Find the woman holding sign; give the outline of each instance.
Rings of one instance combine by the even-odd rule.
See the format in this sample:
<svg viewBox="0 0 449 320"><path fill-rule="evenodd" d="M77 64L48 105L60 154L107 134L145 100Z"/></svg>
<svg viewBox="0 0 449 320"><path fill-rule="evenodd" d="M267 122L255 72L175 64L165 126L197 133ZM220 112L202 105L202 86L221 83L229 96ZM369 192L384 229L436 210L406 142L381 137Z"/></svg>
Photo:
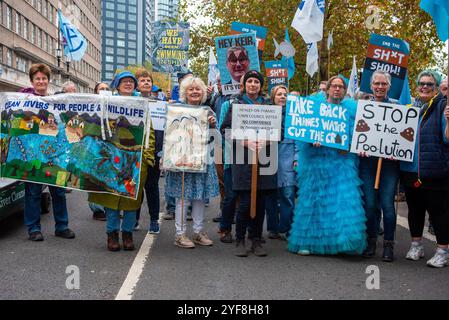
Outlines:
<svg viewBox="0 0 449 320"><path fill-rule="evenodd" d="M421 108L416 147L413 162L401 162L401 179L405 187L406 199L408 207L408 218L412 241L411 247L406 256L407 259L416 261L424 257L424 248L422 239L426 210L429 214L436 234L437 246L435 255L427 262L427 266L440 268L449 265L449 131L449 111L447 105L447 98L438 92L438 86L441 78L436 72L426 70L420 73L417 81L419 97L414 105Z"/></svg>
<svg viewBox="0 0 449 320"><path fill-rule="evenodd" d="M240 197L239 209L236 221L236 249L235 256L244 257L248 256L248 251L245 242L245 238L247 230L252 241L251 251L257 256L266 256L266 252L262 246L261 241L265 211L265 203L267 198L271 198L276 194L277 184L277 178L276 174L261 173L265 169L269 169L271 164L271 147L266 142L245 140L234 140L233 147L233 156L231 168L232 174L232 187L237 196ZM254 105L259 105L267 103L262 94L262 89L264 81L263 76L257 71L251 70L246 73L243 79L243 94L239 95L235 99L231 99L230 105L220 129L225 137L229 139L229 134L231 130L225 130L232 128L232 109L235 104ZM251 195L253 176L253 166L251 160L255 152L260 153L261 150L265 150L265 154L270 161L264 164L258 162L257 179L256 214L252 219L250 215L251 201ZM227 213L223 212L223 216L229 216ZM234 210L231 206L228 210Z"/></svg>
<svg viewBox="0 0 449 320"><path fill-rule="evenodd" d="M89 193L88 201L95 203L104 207L106 214L107 223L106 227L107 231L107 246L109 251L118 251L122 248L119 243L119 231L122 231L123 250L134 250L133 235L134 228L136 221L136 212L140 207L143 200L143 188L146 182L148 167L153 166L155 158L154 153L155 138L154 137L154 130L151 128L149 148L143 149L141 169L139 184L137 187L137 200L112 194L102 193ZM135 91L137 87L137 80L133 74L128 71L123 71L114 78L112 87L117 89L118 95L130 97L135 96ZM123 219L120 224L120 212L123 211Z"/></svg>
<svg viewBox="0 0 449 320"><path fill-rule="evenodd" d="M298 156L298 180L299 194L292 226L288 240L288 250L302 255L315 254L336 254L340 253L355 254L361 254L366 247L365 223L366 219L363 207L361 187L362 183L358 176L358 159L356 155L333 148L321 147L321 143L299 143L300 150ZM344 99L347 89L345 81L339 76L334 76L328 82L326 89L327 101L323 101L318 97L309 97L309 99L318 99L314 105L321 109L321 103L329 103L341 106L347 110L349 128L348 132L352 133L356 111L356 105L354 101L349 99Z"/></svg>
<svg viewBox="0 0 449 320"><path fill-rule="evenodd" d="M388 262L393 262L393 251L396 223L396 212L394 204L395 193L399 179L399 162L395 160L383 159L381 163L381 171L380 182L378 192L375 188L376 173L378 168L379 158L365 156L365 154L361 154L359 173L363 183L362 189L364 193L364 199L367 222L367 227L368 245L362 256L369 258L375 256L378 231L378 224L380 220L380 214L383 214L384 234L383 253L382 260ZM377 102L390 103L396 102L388 98L388 93L391 86L391 78L390 74L382 71L375 71L371 78L371 88L373 92L372 100Z"/></svg>
<svg viewBox="0 0 449 320"><path fill-rule="evenodd" d="M169 171L166 178L165 191L168 196L176 198L176 208L175 217L176 235L174 244L179 247L184 248L195 248L195 243L204 246L209 246L214 245L212 241L204 231L205 201L218 195L218 180L214 163L207 163L207 172L184 172L186 173ZM180 101L192 106L201 106L207 101L207 88L203 81L199 78L191 76L183 80L180 85ZM191 202L192 207L193 229L194 233L192 241L186 234L186 218L187 208ZM208 116L209 127L215 127L216 121L215 115L212 114Z"/></svg>

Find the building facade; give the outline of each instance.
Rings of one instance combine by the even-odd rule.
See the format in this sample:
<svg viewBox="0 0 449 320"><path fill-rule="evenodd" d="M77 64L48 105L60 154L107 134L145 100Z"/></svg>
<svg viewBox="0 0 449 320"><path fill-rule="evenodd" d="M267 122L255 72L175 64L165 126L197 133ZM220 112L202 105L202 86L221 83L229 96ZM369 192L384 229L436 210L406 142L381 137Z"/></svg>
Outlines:
<svg viewBox="0 0 449 320"><path fill-rule="evenodd" d="M0 91L16 91L20 88L30 86L28 70L32 63L44 63L50 66L52 73L50 84L50 93L58 91L62 83L69 80L75 82L81 92L92 92L95 85L100 79L101 61L101 0L64 0L60 1L54 0L0 0ZM57 9L59 5L62 12L79 30L87 40L88 46L82 61L68 61L62 56L59 60L57 53L59 48L63 51L59 43L60 39L59 34Z"/></svg>
<svg viewBox="0 0 449 320"><path fill-rule="evenodd" d="M103 58L101 79L107 82L111 81L117 69L123 69L129 65L142 64L144 60L145 46L145 13L146 4L144 0L102 0L103 15L102 17L103 23L102 27L103 33L102 37L103 41L102 46Z"/></svg>
<svg viewBox="0 0 449 320"><path fill-rule="evenodd" d="M152 22L159 20L172 19L177 16L178 10L179 0L103 0L102 3L103 14L102 19L103 24L102 27L102 70L101 77L103 81L110 82L117 70L122 70L130 65L143 65L148 60L151 53L151 34Z"/></svg>

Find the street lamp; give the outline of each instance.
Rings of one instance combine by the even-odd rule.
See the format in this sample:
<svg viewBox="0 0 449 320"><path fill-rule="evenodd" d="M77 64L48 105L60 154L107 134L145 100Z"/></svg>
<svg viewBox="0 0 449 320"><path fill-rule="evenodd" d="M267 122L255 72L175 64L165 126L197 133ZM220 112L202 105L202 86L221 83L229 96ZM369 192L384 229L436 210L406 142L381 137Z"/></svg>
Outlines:
<svg viewBox="0 0 449 320"><path fill-rule="evenodd" d="M66 63L67 71L68 74L70 69L71 58L68 54L65 59Z"/></svg>
<svg viewBox="0 0 449 320"><path fill-rule="evenodd" d="M59 70L60 67L62 55L61 49L59 48L57 48L56 51L57 65Z"/></svg>

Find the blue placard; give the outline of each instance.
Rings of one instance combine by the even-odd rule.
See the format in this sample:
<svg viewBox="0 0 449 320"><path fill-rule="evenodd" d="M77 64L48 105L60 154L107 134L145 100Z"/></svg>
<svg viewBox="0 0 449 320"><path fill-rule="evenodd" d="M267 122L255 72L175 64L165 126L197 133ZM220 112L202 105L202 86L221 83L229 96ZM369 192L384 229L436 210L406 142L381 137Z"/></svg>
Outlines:
<svg viewBox="0 0 449 320"><path fill-rule="evenodd" d="M372 74L377 70L388 72L392 78L392 83L388 95L391 98L398 99L401 95L402 90L407 71L408 60L410 53L409 44L405 41L400 39L374 34L372 34L370 38L361 82L360 89L363 92L372 93L370 85Z"/></svg>
<svg viewBox="0 0 449 320"><path fill-rule="evenodd" d="M251 33L252 32L256 34L257 44L260 62L262 60L263 52L265 44L268 31L269 30L265 27L238 22L232 22L231 25L231 34Z"/></svg>
<svg viewBox="0 0 449 320"><path fill-rule="evenodd" d="M240 79L247 71L252 70L260 71L256 37L254 33L246 33L237 35L219 37L215 38L216 49L218 61L218 67L220 71L222 86L222 91L224 95L231 94L238 94L240 90Z"/></svg>
<svg viewBox="0 0 449 320"><path fill-rule="evenodd" d="M267 79L268 87L268 94L271 94L271 90L275 87L279 85L285 85L288 89L288 65L286 60L281 60L277 61L265 61L265 67Z"/></svg>
<svg viewBox="0 0 449 320"><path fill-rule="evenodd" d="M349 126L350 112L347 108L341 105L331 104L321 100L315 99L312 97L302 97L289 94L287 98L284 135L285 138L311 143L319 142L321 145L344 150L349 150L350 130Z"/></svg>

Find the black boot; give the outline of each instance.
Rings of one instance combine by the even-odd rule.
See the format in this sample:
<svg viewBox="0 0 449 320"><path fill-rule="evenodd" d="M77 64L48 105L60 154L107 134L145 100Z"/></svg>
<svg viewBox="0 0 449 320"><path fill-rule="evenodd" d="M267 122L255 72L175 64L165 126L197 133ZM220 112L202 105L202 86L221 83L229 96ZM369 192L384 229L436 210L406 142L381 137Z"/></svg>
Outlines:
<svg viewBox="0 0 449 320"><path fill-rule="evenodd" d="M368 238L367 243L367 247L363 253L363 257L368 258L374 257L376 253L376 248L377 238Z"/></svg>
<svg viewBox="0 0 449 320"><path fill-rule="evenodd" d="M267 254L265 250L262 246L260 238L253 238L252 241L252 245L251 250L256 256L263 257L267 255Z"/></svg>
<svg viewBox="0 0 449 320"><path fill-rule="evenodd" d="M385 240L383 246L384 250L383 252L382 261L387 262L392 262L394 259L393 251L394 247L394 241L391 241Z"/></svg>

